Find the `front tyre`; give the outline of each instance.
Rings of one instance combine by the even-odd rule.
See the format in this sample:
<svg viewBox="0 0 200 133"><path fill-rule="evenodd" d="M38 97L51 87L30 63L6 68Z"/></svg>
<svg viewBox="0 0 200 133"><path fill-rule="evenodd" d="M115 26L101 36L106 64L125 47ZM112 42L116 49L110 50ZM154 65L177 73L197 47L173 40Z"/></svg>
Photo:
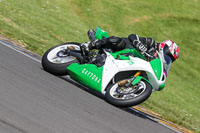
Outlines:
<svg viewBox="0 0 200 133"><path fill-rule="evenodd" d="M43 55L41 63L44 70L48 72L57 76L61 76L69 74L68 73L66 68L73 63L78 63L78 61L75 57L68 55L64 54L62 51L66 49L70 46L72 46L76 49L74 50L80 51L80 45L81 44L72 42L73 43L66 43L60 44L51 48L45 52L45 54Z"/></svg>
<svg viewBox="0 0 200 133"><path fill-rule="evenodd" d="M140 104L141 103L148 99L152 92L152 88L150 84L148 82L141 80L139 83L133 86L133 85L129 87L124 87L126 86L119 87L118 84L120 81L113 84L109 86L108 86L105 97L108 102L116 106L121 107L128 107Z"/></svg>

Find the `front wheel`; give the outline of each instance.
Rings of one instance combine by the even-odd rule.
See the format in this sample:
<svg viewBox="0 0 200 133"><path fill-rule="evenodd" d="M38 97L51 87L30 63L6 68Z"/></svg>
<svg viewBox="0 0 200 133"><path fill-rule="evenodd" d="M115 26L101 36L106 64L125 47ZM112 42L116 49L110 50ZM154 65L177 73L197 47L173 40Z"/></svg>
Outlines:
<svg viewBox="0 0 200 133"><path fill-rule="evenodd" d="M62 52L68 48L68 47L73 46L73 49L74 47L76 51L80 51L80 44L78 43L74 43L75 42L71 43L66 43L60 44L51 48L47 51L45 53L42 58L42 59L41 63L44 70L48 72L57 76L61 76L69 74L67 72L67 68L70 64L74 63L78 63L78 61L75 57L68 55L67 55Z"/></svg>
<svg viewBox="0 0 200 133"><path fill-rule="evenodd" d="M140 104L141 103L148 99L152 92L152 88L150 84L147 82L142 80L137 84L133 86L134 85L132 85L128 87L123 86L119 86L118 84L120 81L113 84L109 86L106 92L106 100L110 103L116 106L121 107L128 107Z"/></svg>

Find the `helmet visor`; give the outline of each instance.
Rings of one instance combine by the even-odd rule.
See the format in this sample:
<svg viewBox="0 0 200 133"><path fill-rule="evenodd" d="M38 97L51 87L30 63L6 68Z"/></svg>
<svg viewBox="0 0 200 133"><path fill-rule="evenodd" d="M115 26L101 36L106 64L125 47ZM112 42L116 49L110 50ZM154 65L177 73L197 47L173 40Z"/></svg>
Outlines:
<svg viewBox="0 0 200 133"><path fill-rule="evenodd" d="M164 54L164 61L165 59L164 65L164 69L166 72L167 73L168 73L171 66L172 60L168 55Z"/></svg>

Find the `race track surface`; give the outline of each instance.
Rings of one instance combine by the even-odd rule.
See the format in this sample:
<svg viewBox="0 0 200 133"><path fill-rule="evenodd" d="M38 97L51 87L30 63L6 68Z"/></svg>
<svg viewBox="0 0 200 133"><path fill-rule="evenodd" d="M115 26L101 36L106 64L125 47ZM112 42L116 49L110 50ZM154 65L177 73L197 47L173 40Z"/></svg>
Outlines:
<svg viewBox="0 0 200 133"><path fill-rule="evenodd" d="M57 77L46 72L42 68L40 63L4 45L0 44L0 132L3 133L174 133L175 131L167 128L144 117L129 109L120 109L109 104L101 98L82 87L78 87L74 84L70 83L70 80L63 78Z"/></svg>

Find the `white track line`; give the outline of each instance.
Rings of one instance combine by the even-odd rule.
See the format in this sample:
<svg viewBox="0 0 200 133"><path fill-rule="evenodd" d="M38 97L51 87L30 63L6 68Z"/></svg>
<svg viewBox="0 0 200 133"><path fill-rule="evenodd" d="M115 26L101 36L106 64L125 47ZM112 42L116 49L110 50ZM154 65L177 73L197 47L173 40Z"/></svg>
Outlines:
<svg viewBox="0 0 200 133"><path fill-rule="evenodd" d="M14 50L15 51L16 51L34 60L40 63L41 63L40 59L38 59L32 56L17 49L11 46L14 44L11 45L1 40L0 39L0 44L4 44L3 45L8 47ZM22 47L21 49L23 49ZM18 47L18 46L17 45L17 47ZM35 54L35 53L34 52L34 54ZM39 56L39 55L38 54L38 56Z"/></svg>

